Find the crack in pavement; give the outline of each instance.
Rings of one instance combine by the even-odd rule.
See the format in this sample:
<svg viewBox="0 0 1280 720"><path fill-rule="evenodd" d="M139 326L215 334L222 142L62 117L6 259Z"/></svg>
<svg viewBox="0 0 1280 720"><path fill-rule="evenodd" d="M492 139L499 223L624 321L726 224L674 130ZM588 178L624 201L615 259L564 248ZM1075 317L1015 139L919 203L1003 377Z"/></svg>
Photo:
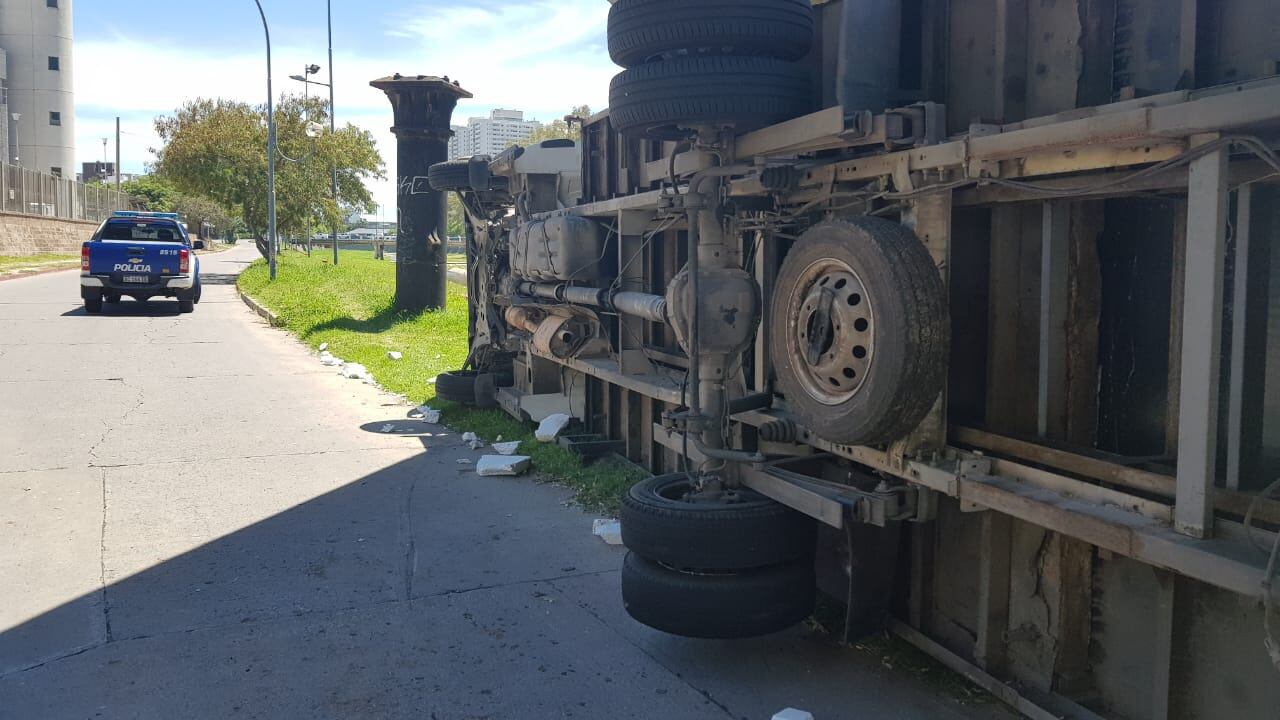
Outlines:
<svg viewBox="0 0 1280 720"><path fill-rule="evenodd" d="M102 503L102 518L100 534L100 598L103 614L105 630L105 642L110 643L113 639L113 632L110 613L111 608L108 596L108 587L106 575L106 540L108 507L107 494L107 484L108 472L104 467L101 471Z"/></svg>
<svg viewBox="0 0 1280 720"><path fill-rule="evenodd" d="M315 616L335 616L356 613L404 604L488 590L498 590L529 585L546 584L559 591L552 583L559 581L617 573L618 569L611 569L561 575L549 578L539 578L466 588L445 590L409 598L397 598L337 608L295 611L291 613L266 616L262 618L248 618L241 621L192 626L152 633L143 633L120 638L110 637L104 641L76 648L60 655L0 674L0 681L105 647L129 642L245 627L258 627L278 624Z"/></svg>
<svg viewBox="0 0 1280 720"><path fill-rule="evenodd" d="M406 536L406 545L403 568L404 580L404 600L410 600L413 596L413 581L417 563L417 553L412 512L412 502L417 483L417 474L415 474L409 486L401 518L401 524Z"/></svg>
<svg viewBox="0 0 1280 720"><path fill-rule="evenodd" d="M136 390L137 395L135 404L124 413L115 424L111 424L105 419L99 419L105 427L103 434L90 448L88 454L90 458L97 459L97 449L105 443L107 439L116 427L125 423L132 414L143 406L145 402L145 390L139 386ZM117 380L126 388L131 386L122 378L112 378ZM98 467L92 461L88 467Z"/></svg>
<svg viewBox="0 0 1280 720"><path fill-rule="evenodd" d="M669 666L645 648L624 635L601 617L594 608L576 599L556 584L558 581L571 578L559 578L547 582L552 588L567 600L575 604L621 640L647 657L693 691L702 696L705 700L721 710L728 718L738 718L724 702L717 699L711 692L696 685L673 668Z"/></svg>

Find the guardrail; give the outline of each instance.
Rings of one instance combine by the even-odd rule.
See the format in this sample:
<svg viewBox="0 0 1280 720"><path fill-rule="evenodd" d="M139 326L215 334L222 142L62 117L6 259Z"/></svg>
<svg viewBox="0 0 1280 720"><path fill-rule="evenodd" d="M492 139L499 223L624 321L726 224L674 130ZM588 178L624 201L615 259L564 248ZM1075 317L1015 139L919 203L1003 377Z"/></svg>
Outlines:
<svg viewBox="0 0 1280 720"><path fill-rule="evenodd" d="M340 248L344 246L368 246L373 250L376 258L381 259L389 248L393 253L396 246L396 237L378 238L340 238L338 240ZM451 254L460 254L465 253L465 240L461 237L448 237L447 252ZM312 239L312 248L319 247L330 248L332 243L330 237ZM306 240L295 240L291 243L299 248L306 245Z"/></svg>
<svg viewBox="0 0 1280 720"><path fill-rule="evenodd" d="M96 222L103 220L116 210L132 209L134 205L132 197L107 186L93 186L68 178L64 178L9 164L1 164L0 169L0 211L19 214Z"/></svg>

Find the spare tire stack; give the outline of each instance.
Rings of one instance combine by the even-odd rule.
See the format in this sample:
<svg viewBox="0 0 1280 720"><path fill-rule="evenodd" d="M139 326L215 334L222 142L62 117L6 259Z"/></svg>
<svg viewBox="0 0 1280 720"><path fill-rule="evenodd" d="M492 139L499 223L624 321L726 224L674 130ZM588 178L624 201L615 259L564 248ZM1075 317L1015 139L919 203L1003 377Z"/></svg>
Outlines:
<svg viewBox="0 0 1280 720"><path fill-rule="evenodd" d="M623 499L621 517L623 543L629 550L622 572L622 590L625 609L634 619L656 629L680 636L723 639L751 637L780 631L805 619L812 611L816 596L813 555L816 527L814 520L745 488L713 495L702 493L686 473L653 477L634 486Z"/></svg>
<svg viewBox="0 0 1280 720"><path fill-rule="evenodd" d="M685 139L698 127L732 127L740 132L756 129L801 115L811 111L811 82L807 68L794 62L809 53L814 31L810 0L619 0L610 9L607 39L612 60L626 69L612 80L610 88L610 117L614 128L625 135L661 139Z"/></svg>

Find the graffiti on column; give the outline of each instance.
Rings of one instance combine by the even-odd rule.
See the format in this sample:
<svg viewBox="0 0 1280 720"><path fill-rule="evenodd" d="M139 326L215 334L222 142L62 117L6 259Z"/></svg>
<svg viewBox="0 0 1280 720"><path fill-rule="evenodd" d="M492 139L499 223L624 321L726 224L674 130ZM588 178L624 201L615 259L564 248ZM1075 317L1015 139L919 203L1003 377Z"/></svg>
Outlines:
<svg viewBox="0 0 1280 720"><path fill-rule="evenodd" d="M404 176L399 178L398 185L398 194L412 196L426 194L433 192L426 176Z"/></svg>

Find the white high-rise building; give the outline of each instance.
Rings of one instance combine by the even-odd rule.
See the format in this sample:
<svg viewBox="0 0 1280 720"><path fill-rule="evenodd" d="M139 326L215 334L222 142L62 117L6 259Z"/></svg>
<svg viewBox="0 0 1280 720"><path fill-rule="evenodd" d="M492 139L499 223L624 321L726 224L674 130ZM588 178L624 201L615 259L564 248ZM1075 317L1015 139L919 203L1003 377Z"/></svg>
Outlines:
<svg viewBox="0 0 1280 720"><path fill-rule="evenodd" d="M0 50L4 51L7 62L4 70L7 83L7 105L5 121L9 129L4 161L73 179L76 173L73 81L72 20L72 0L0 0Z"/></svg>
<svg viewBox="0 0 1280 720"><path fill-rule="evenodd" d="M475 155L496 155L512 145L520 143L535 130L541 127L540 121L524 120L523 111L515 110L496 109L491 111L488 118L470 118L466 126L455 125L450 127L454 134L449 143L449 159L463 158Z"/></svg>

